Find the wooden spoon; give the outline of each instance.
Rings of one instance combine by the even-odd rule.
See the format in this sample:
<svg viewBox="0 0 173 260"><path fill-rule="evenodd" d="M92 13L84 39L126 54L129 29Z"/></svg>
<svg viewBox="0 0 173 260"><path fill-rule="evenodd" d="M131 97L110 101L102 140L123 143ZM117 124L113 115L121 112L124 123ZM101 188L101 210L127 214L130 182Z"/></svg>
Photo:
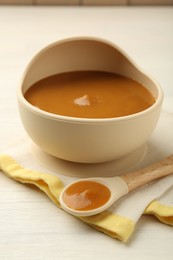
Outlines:
<svg viewBox="0 0 173 260"><path fill-rule="evenodd" d="M105 210L113 204L117 200L121 197L138 188L152 181L163 177L169 175L173 173L173 155L172 155L159 162L142 169L126 174L120 176L104 178L88 178L74 182L65 187L61 193L59 199L61 205L64 210L73 215L78 216L89 216L97 214ZM78 185L79 188L83 183L86 182L86 184L92 182L102 184L102 188L106 187L110 192L110 196L106 202L102 205L97 207L90 210L80 209L73 207L66 202L64 198L67 193L69 187L72 187L72 185ZM86 187L82 192L75 192L71 198L72 200L76 199L75 204L82 200L90 200L89 193L92 193L92 199L91 203L98 204L94 200L100 196L102 192L102 189L99 190L98 195L94 190L93 192L88 189L91 189ZM83 195L86 194L86 196Z"/></svg>

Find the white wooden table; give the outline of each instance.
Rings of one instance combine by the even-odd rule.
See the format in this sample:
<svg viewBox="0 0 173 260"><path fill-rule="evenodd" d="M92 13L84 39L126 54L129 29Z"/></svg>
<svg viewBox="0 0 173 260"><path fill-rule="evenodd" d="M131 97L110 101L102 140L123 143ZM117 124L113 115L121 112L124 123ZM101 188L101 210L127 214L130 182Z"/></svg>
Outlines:
<svg viewBox="0 0 173 260"><path fill-rule="evenodd" d="M0 149L12 140L24 133L18 114L16 98L16 90L24 69L34 54L46 45L54 41L71 36L87 35L101 37L114 42L127 52L141 67L155 78L164 89L165 95L163 110L170 114L173 113L173 8L169 7L70 7L9 7L1 6L0 11ZM31 259L35 260L72 259L91 259L148 260L171 260L173 256L173 231L171 227L160 223L150 216L143 216L138 225L135 234L126 245L103 234L98 232L57 208L46 196L35 191L29 192L25 186L15 182L0 173L0 260L26 260Z"/></svg>

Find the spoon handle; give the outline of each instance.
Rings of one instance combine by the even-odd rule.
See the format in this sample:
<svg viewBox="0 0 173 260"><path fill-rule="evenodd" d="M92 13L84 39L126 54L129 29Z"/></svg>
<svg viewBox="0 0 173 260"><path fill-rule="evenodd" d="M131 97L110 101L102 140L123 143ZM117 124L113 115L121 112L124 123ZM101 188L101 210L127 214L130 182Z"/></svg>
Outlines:
<svg viewBox="0 0 173 260"><path fill-rule="evenodd" d="M127 183L129 190L130 191L134 190L139 187L144 185L152 181L171 174L173 173L173 155L171 155L158 162L147 167L121 176L122 179Z"/></svg>

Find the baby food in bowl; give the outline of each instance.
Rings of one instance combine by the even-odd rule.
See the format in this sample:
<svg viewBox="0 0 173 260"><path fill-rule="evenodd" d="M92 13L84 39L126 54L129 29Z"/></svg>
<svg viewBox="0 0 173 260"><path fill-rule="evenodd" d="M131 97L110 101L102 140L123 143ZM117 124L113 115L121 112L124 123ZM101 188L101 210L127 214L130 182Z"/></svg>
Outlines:
<svg viewBox="0 0 173 260"><path fill-rule="evenodd" d="M90 37L77 37L56 42L46 47L35 56L26 69L21 85L18 90L18 99L20 116L26 131L34 143L38 146L45 152L58 158L73 162L88 163L95 163L106 162L121 158L129 154L145 144L155 128L160 115L161 107L163 99L163 92L158 84L141 70L136 65L118 46L104 40Z"/></svg>
<svg viewBox="0 0 173 260"><path fill-rule="evenodd" d="M43 79L32 85L26 92L24 96L29 103L37 107L50 113L67 116L83 118L111 118L125 116L143 111L155 103L155 99L149 90L136 81L124 76L102 71L74 71L72 72L61 73Z"/></svg>

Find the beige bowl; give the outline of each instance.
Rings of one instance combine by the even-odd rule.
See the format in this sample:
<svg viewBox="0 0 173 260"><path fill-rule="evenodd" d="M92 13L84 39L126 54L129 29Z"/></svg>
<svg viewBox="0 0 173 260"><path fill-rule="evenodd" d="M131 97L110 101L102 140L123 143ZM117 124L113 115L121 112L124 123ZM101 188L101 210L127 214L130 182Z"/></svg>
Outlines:
<svg viewBox="0 0 173 260"><path fill-rule="evenodd" d="M34 143L40 147L45 152L59 158L70 161L88 163L95 163L111 161L120 158L129 154L145 144L156 126L160 114L163 98L163 93L159 85L142 71L137 66L121 49L114 44L101 39L86 37L77 37L63 40L53 43L42 50L32 59L25 72L20 86L18 90L18 98L19 110L22 122L26 131ZM70 117L52 114L41 110L28 103L24 97L24 93L32 84L45 77L59 73L77 70L93 70L106 71L121 74L129 77L141 83L149 89L156 99L156 102L149 108L141 112L131 115L117 118L91 119Z"/></svg>

